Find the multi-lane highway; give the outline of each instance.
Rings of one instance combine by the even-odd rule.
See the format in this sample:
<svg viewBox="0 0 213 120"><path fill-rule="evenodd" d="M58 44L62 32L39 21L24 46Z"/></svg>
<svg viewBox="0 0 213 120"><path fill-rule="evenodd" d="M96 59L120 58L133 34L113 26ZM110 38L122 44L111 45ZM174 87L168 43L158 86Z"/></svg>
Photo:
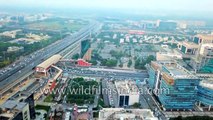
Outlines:
<svg viewBox="0 0 213 120"><path fill-rule="evenodd" d="M20 78L30 72L35 66L39 64L44 60L57 53L58 53L66 48L72 44L89 36L91 32L98 32L96 31L99 25L98 23L93 23L89 25L80 30L76 33L54 43L40 50L35 52L32 54L27 56L20 61L15 64L16 65L9 66L10 68L4 74L0 76L0 94L4 94L2 93L5 92L4 87L8 88L7 85L14 82L19 78Z"/></svg>
<svg viewBox="0 0 213 120"><path fill-rule="evenodd" d="M73 76L78 76L91 77L110 78L120 80L128 79L133 80L145 80L143 79L148 78L148 73L145 71L141 72L140 70L140 72L136 71L122 70L115 69L103 68L89 67L81 68L83 67L76 67L72 66L74 67L68 67L63 70L63 71L68 73Z"/></svg>

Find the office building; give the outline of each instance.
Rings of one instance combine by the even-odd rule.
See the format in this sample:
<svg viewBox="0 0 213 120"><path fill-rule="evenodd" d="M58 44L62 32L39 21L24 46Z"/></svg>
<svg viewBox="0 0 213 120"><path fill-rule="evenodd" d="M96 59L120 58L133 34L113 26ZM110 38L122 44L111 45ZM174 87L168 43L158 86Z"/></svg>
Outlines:
<svg viewBox="0 0 213 120"><path fill-rule="evenodd" d="M30 117L31 119L35 119L36 115L35 114L35 107L34 98L34 94L32 93L30 93L26 91L21 91L23 92L19 92L15 94L15 95L10 98L10 100L16 101L17 102L21 102L19 103L23 102L28 104L29 105L29 109Z"/></svg>
<svg viewBox="0 0 213 120"><path fill-rule="evenodd" d="M190 55L195 55L198 50L199 47L200 46L192 42L188 42L184 41L185 42L181 42L178 44L178 48L183 54Z"/></svg>
<svg viewBox="0 0 213 120"><path fill-rule="evenodd" d="M89 39L85 40L84 39L81 43L81 54L80 54L82 59L83 58L84 58L85 54L87 56L85 58L87 58L91 59L91 51L90 47L91 49L91 44Z"/></svg>
<svg viewBox="0 0 213 120"><path fill-rule="evenodd" d="M198 106L202 108L203 109L207 109L208 111L213 110L213 80L202 80L199 85L198 88Z"/></svg>
<svg viewBox="0 0 213 120"><path fill-rule="evenodd" d="M196 55L197 56L192 57L190 63L190 64L192 67L196 72L203 68L205 66L209 64L210 60L212 60L213 58L213 43L209 43L207 44L201 44L199 50Z"/></svg>
<svg viewBox="0 0 213 120"><path fill-rule="evenodd" d="M159 24L158 29L160 30L171 31L176 30L177 26L177 23L173 21L160 21Z"/></svg>
<svg viewBox="0 0 213 120"><path fill-rule="evenodd" d="M195 36L194 35L193 42L199 45L207 43L213 43L213 35L210 34L210 35L203 34L199 34Z"/></svg>
<svg viewBox="0 0 213 120"><path fill-rule="evenodd" d="M147 66L147 67L149 71L149 76L150 76L148 81L151 88L155 90L155 94L159 100L159 101L164 109L167 110L179 109L180 110L189 109L193 109L196 101L197 96L197 92L196 87L198 86L200 79L184 68L181 65L174 61L153 61L152 60L151 65Z"/></svg>
<svg viewBox="0 0 213 120"><path fill-rule="evenodd" d="M115 85L117 92L117 98L119 107L128 106L133 105L135 103L139 103L139 90L134 81L115 81Z"/></svg>
<svg viewBox="0 0 213 120"><path fill-rule="evenodd" d="M2 110L2 113L0 115L0 119L3 120L30 120L30 117L29 104L24 102L18 102L13 100L9 100L7 101L3 104L0 106Z"/></svg>

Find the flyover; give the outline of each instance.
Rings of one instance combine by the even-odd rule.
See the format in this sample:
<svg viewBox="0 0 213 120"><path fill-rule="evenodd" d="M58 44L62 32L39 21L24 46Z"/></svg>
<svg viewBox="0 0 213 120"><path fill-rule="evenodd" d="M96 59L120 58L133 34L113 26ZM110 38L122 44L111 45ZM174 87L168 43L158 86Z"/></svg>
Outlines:
<svg viewBox="0 0 213 120"><path fill-rule="evenodd" d="M28 57L34 56L33 58L27 61L26 61L23 59L17 67L15 67L19 69L13 69L9 71L8 72L8 73L3 76L0 76L0 96L9 90L14 86L17 85L12 83L18 83L22 81L22 80L28 76L25 76L29 73L33 72L33 68L34 68L43 61L43 60L48 58L53 55L58 53L76 42L86 38L89 37L90 33L93 32L97 32L97 26L100 24L95 22L89 25L82 29L78 32L66 37L65 38L54 43L32 54L25 57L26 58L30 58Z"/></svg>

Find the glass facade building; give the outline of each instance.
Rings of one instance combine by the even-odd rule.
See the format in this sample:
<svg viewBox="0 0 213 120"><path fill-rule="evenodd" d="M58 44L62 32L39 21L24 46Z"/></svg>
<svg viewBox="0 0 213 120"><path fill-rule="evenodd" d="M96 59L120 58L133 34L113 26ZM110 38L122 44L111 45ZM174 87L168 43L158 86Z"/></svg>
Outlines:
<svg viewBox="0 0 213 120"><path fill-rule="evenodd" d="M148 70L149 78L148 83L150 88L154 89L155 85L156 75L157 71L150 65L149 64L147 68Z"/></svg>
<svg viewBox="0 0 213 120"><path fill-rule="evenodd" d="M201 81L198 87L198 97L199 107L201 103L202 104L205 106L207 106L209 111L210 111L211 108L213 108L213 80L204 80L202 81Z"/></svg>
<svg viewBox="0 0 213 120"><path fill-rule="evenodd" d="M157 97L163 108L167 110L177 109L181 110L188 109L193 109L196 101L197 95L197 87L199 83L200 79L188 71L177 63L173 61L157 61L151 63L149 71L149 82L150 86L152 86L159 91ZM153 71L155 71L155 75L154 73Z"/></svg>

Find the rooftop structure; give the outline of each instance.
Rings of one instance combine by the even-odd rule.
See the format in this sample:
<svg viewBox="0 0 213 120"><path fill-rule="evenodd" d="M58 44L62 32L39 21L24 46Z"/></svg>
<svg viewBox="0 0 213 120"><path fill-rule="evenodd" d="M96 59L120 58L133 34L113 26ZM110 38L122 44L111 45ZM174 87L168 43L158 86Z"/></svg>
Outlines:
<svg viewBox="0 0 213 120"><path fill-rule="evenodd" d="M11 109L21 110L28 104L26 103L20 102L22 103L20 103L16 101L10 100L7 101L3 104L1 106L2 108Z"/></svg>
<svg viewBox="0 0 213 120"><path fill-rule="evenodd" d="M151 110L147 109L132 109L116 108L103 108L103 109L99 111L99 120L113 120L111 119L115 120L119 119L122 120L126 119L143 120L158 120L155 116L154 118L153 112Z"/></svg>
<svg viewBox="0 0 213 120"><path fill-rule="evenodd" d="M185 79L190 78L188 79L193 78L197 78L196 76L186 69L177 63L178 62L172 61L153 61L152 60L151 65L154 69L158 69L162 70L162 71L164 75L167 74L167 75L165 76L170 77L174 79L179 79L183 78ZM165 71L167 72L163 72L163 68Z"/></svg>
<svg viewBox="0 0 213 120"><path fill-rule="evenodd" d="M188 42L184 41L179 44L181 44L188 48L197 48L200 47L196 44L192 42Z"/></svg>
<svg viewBox="0 0 213 120"><path fill-rule="evenodd" d="M200 46L192 42L188 42L184 41L185 42L181 42L178 44L178 48L182 53L190 55L195 55L195 54L199 47Z"/></svg>
<svg viewBox="0 0 213 120"><path fill-rule="evenodd" d="M62 57L61 55L57 54L58 55L54 55L40 64L37 66L37 68L41 68L46 69L52 65L57 63Z"/></svg>
<svg viewBox="0 0 213 120"><path fill-rule="evenodd" d="M14 100L9 100L5 102L5 103L0 106L2 109L2 113L0 115L0 119L11 120L19 120L24 119L24 120L28 119L29 120L30 118L29 106L28 103L13 101Z"/></svg>
<svg viewBox="0 0 213 120"><path fill-rule="evenodd" d="M156 55L156 60L171 60L178 59L182 59L182 54L178 53L170 52L172 53L166 52L157 52Z"/></svg>
<svg viewBox="0 0 213 120"><path fill-rule="evenodd" d="M139 92L138 87L137 87L135 82L131 81L115 81L115 84L116 88L120 95L121 94L139 94Z"/></svg>

